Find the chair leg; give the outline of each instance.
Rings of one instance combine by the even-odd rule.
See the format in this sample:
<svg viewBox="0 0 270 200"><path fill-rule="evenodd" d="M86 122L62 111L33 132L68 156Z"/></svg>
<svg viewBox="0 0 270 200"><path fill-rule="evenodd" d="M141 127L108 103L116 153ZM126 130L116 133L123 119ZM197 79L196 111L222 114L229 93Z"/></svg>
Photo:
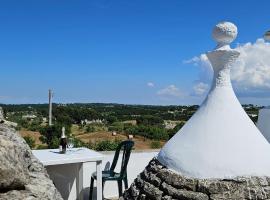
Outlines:
<svg viewBox="0 0 270 200"><path fill-rule="evenodd" d="M105 181L102 181L102 199L104 199L104 191Z"/></svg>
<svg viewBox="0 0 270 200"><path fill-rule="evenodd" d="M122 180L118 180L118 187L119 195L119 199L122 195Z"/></svg>
<svg viewBox="0 0 270 200"><path fill-rule="evenodd" d="M89 196L89 200L92 200L93 198L93 191L94 183L94 179L95 178L91 177L90 189Z"/></svg>
<svg viewBox="0 0 270 200"><path fill-rule="evenodd" d="M128 189L128 182L127 175L124 179L125 190L126 189Z"/></svg>

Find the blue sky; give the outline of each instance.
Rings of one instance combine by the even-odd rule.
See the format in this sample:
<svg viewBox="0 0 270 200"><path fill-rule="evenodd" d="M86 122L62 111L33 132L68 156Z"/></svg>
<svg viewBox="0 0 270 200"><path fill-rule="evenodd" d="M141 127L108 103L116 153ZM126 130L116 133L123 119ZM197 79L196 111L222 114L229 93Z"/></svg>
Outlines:
<svg viewBox="0 0 270 200"><path fill-rule="evenodd" d="M167 1L163 0L114 1L106 0L23 0L7 0L0 2L0 67L1 71L0 88L0 103L42 103L47 101L47 89L52 88L55 93L55 102L107 102L137 104L199 104L203 99L205 95L192 95L193 86L200 78L202 71L200 67L183 62L214 48L215 44L211 37L212 27L220 21L233 21L238 27L239 33L238 37L232 45L234 47L239 43L255 42L266 30L270 29L270 1L237 1L229 0L223 1L171 0ZM268 97L261 97L245 95L239 96L242 103L255 103L268 105L270 101ZM171 95L166 92L168 88L176 92Z"/></svg>

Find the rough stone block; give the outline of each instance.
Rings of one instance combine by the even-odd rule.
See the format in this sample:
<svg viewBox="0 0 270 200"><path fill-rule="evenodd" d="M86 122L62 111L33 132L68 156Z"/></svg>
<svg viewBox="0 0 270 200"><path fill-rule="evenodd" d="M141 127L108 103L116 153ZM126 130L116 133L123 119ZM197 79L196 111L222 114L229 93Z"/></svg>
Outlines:
<svg viewBox="0 0 270 200"><path fill-rule="evenodd" d="M189 191L181 189L177 189L169 185L164 182L163 184L162 182L162 190L167 194L173 198L177 199L188 200L207 200L209 199L207 195L202 193L198 192Z"/></svg>
<svg viewBox="0 0 270 200"><path fill-rule="evenodd" d="M147 182L144 182L143 192L144 192L146 196L150 199L157 200L161 200L162 198L163 192L159 190L160 189L151 184Z"/></svg>
<svg viewBox="0 0 270 200"><path fill-rule="evenodd" d="M17 199L32 200L62 200L60 193L56 189L53 183L49 178L48 174L43 166L33 155L29 147L23 139L23 138L16 133L14 129L11 128L6 125L0 124L0 199L3 200Z"/></svg>
<svg viewBox="0 0 270 200"><path fill-rule="evenodd" d="M167 184L171 185L176 188L181 189L185 189L195 191L197 186L197 180L195 179L189 178L182 176L176 176L174 172L171 171L166 169L161 169L157 175L157 177L158 177L162 180L166 182Z"/></svg>
<svg viewBox="0 0 270 200"><path fill-rule="evenodd" d="M202 180L198 180L198 185L197 190L198 192L202 192L208 194L214 194L223 193L229 191L233 191L237 190L237 188L238 184L236 182L228 181L223 181L216 179L204 179Z"/></svg>
<svg viewBox="0 0 270 200"><path fill-rule="evenodd" d="M159 178L154 174L150 172L147 172L147 170L144 170L142 174L143 178L148 182L156 186L157 187L159 187L161 183L162 182L160 178Z"/></svg>
<svg viewBox="0 0 270 200"><path fill-rule="evenodd" d="M21 156L21 149L18 149L17 145L10 141L7 137L0 135L0 190L13 189L23 189L26 184L30 181L30 176L27 168L25 168L24 157Z"/></svg>

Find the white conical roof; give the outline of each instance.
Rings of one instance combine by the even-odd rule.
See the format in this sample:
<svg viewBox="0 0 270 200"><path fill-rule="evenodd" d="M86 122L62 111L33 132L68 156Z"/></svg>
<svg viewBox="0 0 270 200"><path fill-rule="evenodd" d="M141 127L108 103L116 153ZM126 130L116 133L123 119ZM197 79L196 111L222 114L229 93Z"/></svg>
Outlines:
<svg viewBox="0 0 270 200"><path fill-rule="evenodd" d="M214 71L214 75L212 85L208 95L198 110L179 132L165 144L158 156L158 160L167 167L184 175L199 178L225 178L238 176L261 175L266 175L270 176L270 146L266 140L245 112L235 95L230 80L230 64L235 61L240 53L230 48L229 43L233 41L237 34L237 30L236 26L228 22L222 22L215 26L213 33L213 37L218 43L217 48L213 51L206 54L211 63Z"/></svg>

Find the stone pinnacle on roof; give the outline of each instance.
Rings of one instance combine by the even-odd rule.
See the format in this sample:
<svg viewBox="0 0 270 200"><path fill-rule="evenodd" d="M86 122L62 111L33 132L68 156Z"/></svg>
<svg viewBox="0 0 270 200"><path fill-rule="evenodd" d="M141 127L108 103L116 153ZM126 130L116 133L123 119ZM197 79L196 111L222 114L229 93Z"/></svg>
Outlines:
<svg viewBox="0 0 270 200"><path fill-rule="evenodd" d="M218 46L227 45L234 41L237 36L238 32L237 28L233 23L229 22L219 22L214 28L212 32L212 36L214 40L218 43Z"/></svg>

